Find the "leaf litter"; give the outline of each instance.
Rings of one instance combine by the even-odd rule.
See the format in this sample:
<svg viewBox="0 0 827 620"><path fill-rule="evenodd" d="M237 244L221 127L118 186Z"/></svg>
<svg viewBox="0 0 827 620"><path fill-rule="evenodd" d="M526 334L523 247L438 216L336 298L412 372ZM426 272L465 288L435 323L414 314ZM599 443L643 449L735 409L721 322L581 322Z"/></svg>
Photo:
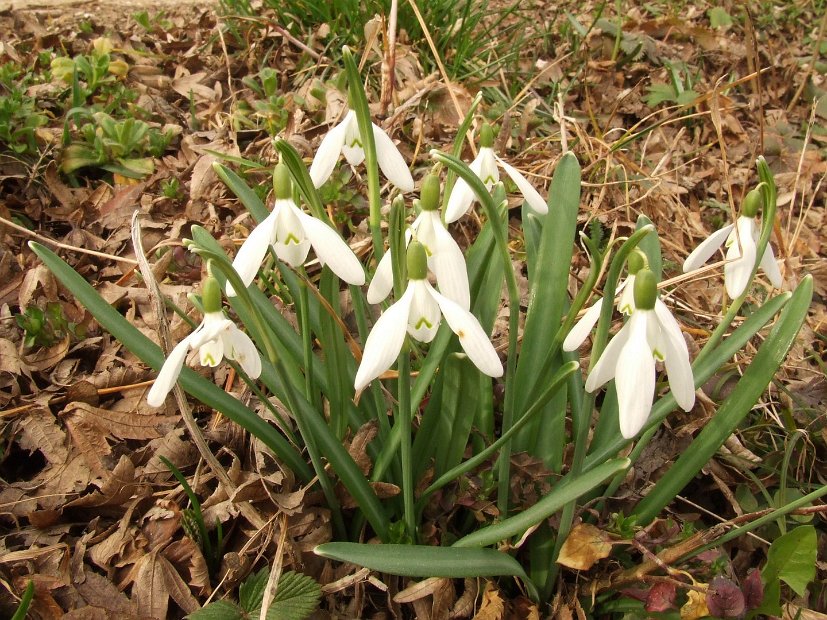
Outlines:
<svg viewBox="0 0 827 620"><path fill-rule="evenodd" d="M424 618L541 617L528 600L491 582L432 580L416 584L314 560L311 548L331 538L331 525L321 494L301 487L261 444L212 411L195 412L237 489L228 497L200 461L175 411L150 411L143 400L153 374L96 325L24 246L31 236L0 222L0 418L3 422L2 488L0 492L0 614L9 616L28 580L34 580L36 618L176 618L232 591L262 559L271 560L278 534L252 526L236 507L247 501L270 526L282 517L288 525L283 565L302 569L327 586L329 617L385 617L408 613ZM583 161L585 187L580 223L627 233L642 212L659 227L669 275L709 229L720 226L753 180L753 160L763 151L777 176L781 225L775 236L788 286L803 273L814 274L816 297L807 323L763 405L769 425L749 428L739 438L751 450L772 459L780 453L778 430L787 410L811 440L796 453L801 467L823 482L827 428L824 374L827 277L824 243L825 109L813 105L825 89L823 69L812 60L815 14L796 20L760 20L757 41L742 24L692 6L678 17L633 7L621 18L604 16L576 45L559 36L552 51L540 40L522 50L518 64L532 83L513 106L500 106L500 120L510 124L497 147L521 154L515 162L543 186L560 154L560 127L552 121L552 93L563 92L568 131ZM63 244L61 254L141 331L155 340L157 320L145 289L135 276L128 220L136 206L150 215L143 236L163 291L181 306L203 268L179 247L192 222L206 227L228 249L238 246L250 221L211 170L218 153L262 165L249 173L264 182L275 154L260 118L238 113L257 99L243 78L254 73L266 45L278 70L286 117L282 134L309 157L328 123L338 118L346 101L323 63L308 72L305 52L283 37L260 38L252 27L244 43L225 39L228 18L195 3L149 4L142 8L160 20L149 32L130 17L137 7L113 1L79 13L73 3L16 3L0 9L0 61L33 66L37 53L52 49L70 55L87 53L93 38L106 35L129 68L126 82L153 123L176 136L143 180L89 175L79 184L68 184L53 161L61 137L58 117L37 133L47 156L32 163L0 153L1 217L7 222L26 221L39 238ZM418 56L430 53L402 39L398 49L396 100L387 119L408 158L449 144L460 120L453 101L466 108L478 85L447 82L437 73L428 74ZM682 617L737 615L744 605L754 608L764 593L756 572L740 574L742 587L695 566L714 593L689 588L677 603L673 582L655 579L640 595L653 612L681 606ZM181 527L184 498L161 456L186 472L203 505L208 528L220 523L228 539L220 581L211 580L201 549ZM605 559L611 546L625 542L602 513L598 526L578 524L567 542L570 568L589 572L596 583L625 583ZM681 452L682 441L702 424L697 413L674 417L618 493L619 508ZM684 493L690 501L677 516L690 522L709 510L722 519L735 517L731 496L709 494L723 474L728 485L752 488L749 476L724 456ZM690 346L702 343L722 303L720 283L701 277L683 283L675 297L685 311ZM478 497L483 469L470 473L465 488L445 488L425 510L434 519L463 505L481 520L495 515L494 506ZM56 303L68 324L49 345L27 347L13 315ZM523 506L538 500L550 472L528 455L516 455L512 496ZM536 21L559 31L565 23L591 24L595 3L570 4L568 17L555 5L540 3ZM644 566L658 545L682 548L675 531L660 520L632 545ZM575 595L592 587L565 574L565 593L556 599L556 617L584 617ZM365 426L349 438L348 448L364 473L373 467L365 451L377 429ZM730 377L717 376L703 390L714 400L750 358L734 359ZM309 46L319 58L328 53L321 28ZM30 87L46 103L57 88L49 82ZM364 215L354 201L347 214L357 226ZM506 74L484 86L508 91ZM749 542L737 542L733 557L750 553ZM391 498L399 489L385 484L376 492ZM777 474L763 472L765 485L777 484ZM181 321L172 323L175 334L189 328ZM505 315L494 331L504 332Z"/></svg>

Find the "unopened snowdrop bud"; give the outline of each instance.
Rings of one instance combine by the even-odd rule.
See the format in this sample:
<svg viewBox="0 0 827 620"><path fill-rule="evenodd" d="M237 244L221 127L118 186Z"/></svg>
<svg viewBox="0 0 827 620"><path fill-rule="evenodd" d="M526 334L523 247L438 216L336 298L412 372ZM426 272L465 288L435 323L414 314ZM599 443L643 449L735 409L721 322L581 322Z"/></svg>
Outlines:
<svg viewBox="0 0 827 620"><path fill-rule="evenodd" d="M427 253L425 248L418 240L413 240L408 247L407 252L407 267L409 280L424 280L427 276Z"/></svg>
<svg viewBox="0 0 827 620"><path fill-rule="evenodd" d="M419 203L420 207L423 211L434 211L439 208L440 188L439 176L432 174L427 174L423 180L420 192L420 199Z"/></svg>
<svg viewBox="0 0 827 620"><path fill-rule="evenodd" d="M657 283L654 273L648 269L641 269L635 274L634 291L634 299L636 308L642 310L650 310L654 308L657 297Z"/></svg>
<svg viewBox="0 0 827 620"><path fill-rule="evenodd" d="M754 189L746 194L742 206L742 215L747 217L754 218L762 207L763 205L763 197L759 189Z"/></svg>

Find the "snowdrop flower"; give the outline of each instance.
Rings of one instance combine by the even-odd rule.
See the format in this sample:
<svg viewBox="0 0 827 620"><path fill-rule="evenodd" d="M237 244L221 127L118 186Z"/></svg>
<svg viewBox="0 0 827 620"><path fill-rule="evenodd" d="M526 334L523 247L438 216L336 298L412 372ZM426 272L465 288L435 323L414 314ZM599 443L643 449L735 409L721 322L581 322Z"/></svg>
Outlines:
<svg viewBox="0 0 827 620"><path fill-rule="evenodd" d="M436 334L443 315L471 361L486 375L496 377L502 376L503 368L495 349L477 319L458 304L436 291L426 280L427 268L426 250L422 244L414 240L409 245L407 253L409 284L403 296L380 316L369 335L365 344L362 360L355 377L355 388L358 393L389 368L398 356L403 345L406 332L420 342L431 342Z"/></svg>
<svg viewBox="0 0 827 620"><path fill-rule="evenodd" d="M321 143L311 165L310 176L317 189L329 178L342 152L353 167L359 165L366 157L355 111L351 110L346 115L344 120L326 134ZM397 187L405 193L414 190L414 182L407 165L394 143L384 130L372 123L372 128L378 165L387 178Z"/></svg>
<svg viewBox="0 0 827 620"><path fill-rule="evenodd" d="M711 257L723 243L727 249L724 270L725 287L729 298L735 299L742 295L749 283L756 260L758 240L760 236L760 228L754 219L761 205L761 195L758 189L753 189L745 197L741 215L734 224L728 225L713 233L696 248L686 259L683 265L683 271L688 272L697 269ZM783 285L783 279L780 272L771 245L767 244L765 251L760 260L760 265L774 287L779 288Z"/></svg>
<svg viewBox="0 0 827 620"><path fill-rule="evenodd" d="M483 182L489 191L499 180L498 164L514 182L531 208L539 214L544 214L548 212L547 203L526 178L519 171L508 164L493 152L493 131L489 124L484 124L480 133L480 148L478 154L469 167ZM463 179L458 179L453 188L445 212L446 223L454 222L467 213L476 197L470 186Z"/></svg>
<svg viewBox="0 0 827 620"><path fill-rule="evenodd" d="M619 409L620 429L624 438L631 439L643 428L650 414L656 381L656 361L664 361L666 368L670 387L678 405L687 412L692 409L695 399L694 381L686 343L677 322L663 302L657 298L657 285L654 274L646 268L636 274L634 290L635 309L626 323L610 342L588 376L585 387L588 392L593 392L611 379L615 379Z"/></svg>
<svg viewBox="0 0 827 620"><path fill-rule="evenodd" d="M148 404L153 407L160 407L177 381L189 350L197 350L201 365L214 367L218 365L224 357L238 362L246 374L255 380L260 375L262 369L260 356L251 339L226 317L221 309L221 295L219 283L210 275L204 282L202 296L205 313L202 321L194 331L175 346L164 363L147 397Z"/></svg>
<svg viewBox="0 0 827 620"><path fill-rule="evenodd" d="M297 207L292 198L292 182L287 167L280 162L275 169L273 178L275 198L274 208L268 217L257 226L241 246L232 264L246 286L252 282L267 252L268 247L272 245L279 259L293 267L303 265L312 246L320 263L327 264L338 277L350 284L361 286L365 281L364 269L352 251L335 230L323 222L305 213ZM227 294L233 297L236 293L228 282Z"/></svg>
<svg viewBox="0 0 827 620"><path fill-rule="evenodd" d="M466 263L461 250L442 222L438 210L440 190L439 177L430 173L423 181L420 196L421 213L414 221L406 235L406 243L413 237L424 246L427 256L428 268L434 273L440 292L467 312L470 308L470 291ZM387 252L382 257L367 292L368 303L378 304L387 297L393 286L393 275L391 253Z"/></svg>
<svg viewBox="0 0 827 620"><path fill-rule="evenodd" d="M616 294L621 293L618 302L618 311L627 316L631 316L635 309L634 296L634 288L636 275L638 271L646 266L645 256L640 250L636 249L627 258L628 277L617 287ZM562 347L564 351L574 351L578 349L592 330L599 319L602 307L603 297L586 310L581 318L572 328L563 343Z"/></svg>

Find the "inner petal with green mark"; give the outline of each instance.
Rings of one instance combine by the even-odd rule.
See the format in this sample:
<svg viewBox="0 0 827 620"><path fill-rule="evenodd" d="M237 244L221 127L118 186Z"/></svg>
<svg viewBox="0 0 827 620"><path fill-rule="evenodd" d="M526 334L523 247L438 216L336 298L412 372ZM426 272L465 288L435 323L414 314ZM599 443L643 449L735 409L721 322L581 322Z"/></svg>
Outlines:
<svg viewBox="0 0 827 620"><path fill-rule="evenodd" d="M415 325L414 329L417 330L421 329L423 325L428 329L432 329L433 326L431 322L428 321L425 317L421 317Z"/></svg>
<svg viewBox="0 0 827 620"><path fill-rule="evenodd" d="M354 138L348 146L351 148L364 148L362 143L360 139L357 137L358 138Z"/></svg>
<svg viewBox="0 0 827 620"><path fill-rule="evenodd" d="M289 233L284 241L285 246L291 244L289 243L293 243L297 245L298 245L302 242L292 233Z"/></svg>

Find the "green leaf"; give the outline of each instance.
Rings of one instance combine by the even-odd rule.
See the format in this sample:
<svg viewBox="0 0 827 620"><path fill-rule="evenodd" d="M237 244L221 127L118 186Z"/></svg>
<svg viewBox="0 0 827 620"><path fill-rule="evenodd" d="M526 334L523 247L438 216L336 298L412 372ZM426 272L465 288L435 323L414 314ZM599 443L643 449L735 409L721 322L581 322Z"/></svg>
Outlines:
<svg viewBox="0 0 827 620"><path fill-rule="evenodd" d="M799 596L803 596L809 583L815 578L817 551L817 537L815 528L811 526L800 526L775 540L769 549L767 563L762 572L763 581L768 584L779 579L788 584Z"/></svg>
<svg viewBox="0 0 827 620"><path fill-rule="evenodd" d="M260 607L262 603L263 597L269 577L269 568L266 566L256 573L250 574L244 582L239 586L239 603L243 609L249 612Z"/></svg>
<svg viewBox="0 0 827 620"><path fill-rule="evenodd" d="M527 577L521 564L509 555L494 549L474 548L442 547L418 545L379 545L337 542L318 545L314 551L317 555L334 560L353 563L377 571L395 575L418 578L431 577L464 578L503 576L516 576L527 581Z"/></svg>
<svg viewBox="0 0 827 620"><path fill-rule="evenodd" d="M186 616L187 620L247 620L248 616L241 608L232 601L224 600L220 600L210 603L201 609Z"/></svg>
<svg viewBox="0 0 827 620"><path fill-rule="evenodd" d="M317 607L322 594L320 585L311 577L294 571L289 571L281 575L278 581L278 588L275 596L267 612L267 620L305 620ZM255 611L251 615L256 618L259 612Z"/></svg>
<svg viewBox="0 0 827 620"><path fill-rule="evenodd" d="M712 8L707 11L707 15L710 21L711 28L725 28L733 25L733 20L729 13L722 7L718 6Z"/></svg>
<svg viewBox="0 0 827 620"><path fill-rule="evenodd" d="M651 84L648 88L648 94L645 99L646 103L649 107L655 107L660 104L666 102L671 102L676 100L677 94L674 89L670 84Z"/></svg>

